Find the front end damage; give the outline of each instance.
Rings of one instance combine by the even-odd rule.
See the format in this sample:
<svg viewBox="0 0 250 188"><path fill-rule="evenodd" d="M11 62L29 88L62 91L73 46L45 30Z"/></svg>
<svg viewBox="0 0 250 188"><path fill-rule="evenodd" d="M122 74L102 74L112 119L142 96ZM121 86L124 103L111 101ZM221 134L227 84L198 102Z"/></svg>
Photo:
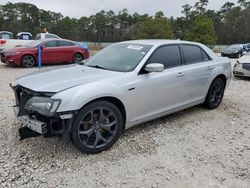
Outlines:
<svg viewBox="0 0 250 188"><path fill-rule="evenodd" d="M15 103L13 106L14 112L17 118L21 124L21 126L19 130L20 140L23 140L28 138L35 137L43 135L45 137L56 137L54 136L62 137L65 142L70 142L70 132L72 124L72 120L76 113L76 112L55 113L51 113L46 115L42 113L38 110L36 108L32 109L33 108L26 105L35 98L42 99L46 99L50 100L50 97L56 93L36 92L31 90L23 87L19 85L15 86L10 85L14 92L15 96Z"/></svg>

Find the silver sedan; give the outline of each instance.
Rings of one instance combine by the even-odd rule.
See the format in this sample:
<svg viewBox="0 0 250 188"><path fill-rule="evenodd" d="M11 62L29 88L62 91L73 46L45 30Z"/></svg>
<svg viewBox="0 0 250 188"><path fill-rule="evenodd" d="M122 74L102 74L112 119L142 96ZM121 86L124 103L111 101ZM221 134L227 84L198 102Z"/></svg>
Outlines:
<svg viewBox="0 0 250 188"><path fill-rule="evenodd" d="M16 103L14 110L18 118L23 125L19 130L21 139L39 135L50 136L60 136L67 142L72 141L79 150L86 153L97 153L109 148L114 144L125 129L196 105L202 104L211 110L218 107L222 101L225 89L229 84L231 76L231 65L228 59L216 56L209 48L199 43L174 40L138 40L118 43L104 49L82 64L77 64L56 69L39 72L16 79L16 83L12 87L15 93Z"/></svg>

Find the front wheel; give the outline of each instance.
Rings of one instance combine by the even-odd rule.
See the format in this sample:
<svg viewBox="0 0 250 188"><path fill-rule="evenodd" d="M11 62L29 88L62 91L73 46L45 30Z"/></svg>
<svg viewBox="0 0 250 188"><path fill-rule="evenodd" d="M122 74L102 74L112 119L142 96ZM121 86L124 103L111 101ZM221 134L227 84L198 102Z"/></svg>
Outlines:
<svg viewBox="0 0 250 188"><path fill-rule="evenodd" d="M33 56L29 55L26 55L22 57L21 62L20 62L22 67L26 68L30 68L34 66L35 64L35 58Z"/></svg>
<svg viewBox="0 0 250 188"><path fill-rule="evenodd" d="M210 109L214 109L218 107L222 101L224 95L225 85L224 81L220 78L216 78L212 83L207 94L204 105L208 108Z"/></svg>
<svg viewBox="0 0 250 188"><path fill-rule="evenodd" d="M73 58L73 63L81 63L79 62L83 61L83 56L79 53L78 53L74 55Z"/></svg>
<svg viewBox="0 0 250 188"><path fill-rule="evenodd" d="M75 146L81 151L85 153L92 154L96 153L101 152L108 149L116 142L118 138L121 134L123 129L123 119L121 113L117 107L111 103L106 101L98 101L88 105L81 110L76 117L73 124L72 133L72 140Z"/></svg>

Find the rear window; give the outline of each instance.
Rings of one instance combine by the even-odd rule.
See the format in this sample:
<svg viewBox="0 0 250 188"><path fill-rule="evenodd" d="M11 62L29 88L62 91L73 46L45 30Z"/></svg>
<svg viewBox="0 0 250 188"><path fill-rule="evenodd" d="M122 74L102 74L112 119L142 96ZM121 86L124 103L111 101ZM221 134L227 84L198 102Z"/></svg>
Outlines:
<svg viewBox="0 0 250 188"><path fill-rule="evenodd" d="M190 64L199 63L201 62L210 60L209 56L207 55L205 51L200 48L199 46L191 45L183 45L182 47L184 56L184 60L185 64Z"/></svg>

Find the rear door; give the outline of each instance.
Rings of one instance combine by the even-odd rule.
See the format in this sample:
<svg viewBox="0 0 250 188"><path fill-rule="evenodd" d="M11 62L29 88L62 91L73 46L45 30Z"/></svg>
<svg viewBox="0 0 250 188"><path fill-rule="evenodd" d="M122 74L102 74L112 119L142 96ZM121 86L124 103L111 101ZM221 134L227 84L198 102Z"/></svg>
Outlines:
<svg viewBox="0 0 250 188"><path fill-rule="evenodd" d="M185 92L191 101L197 101L202 100L205 98L209 82L212 75L212 72L215 67L215 65L211 58L208 55L200 46L188 44L184 44L180 46L182 47L182 49L184 64L183 68L182 68L185 73Z"/></svg>
<svg viewBox="0 0 250 188"><path fill-rule="evenodd" d="M58 55L62 58L62 62L72 62L74 54L74 51L76 44L70 41L60 40L58 40L57 42L58 50L57 48L58 52Z"/></svg>

